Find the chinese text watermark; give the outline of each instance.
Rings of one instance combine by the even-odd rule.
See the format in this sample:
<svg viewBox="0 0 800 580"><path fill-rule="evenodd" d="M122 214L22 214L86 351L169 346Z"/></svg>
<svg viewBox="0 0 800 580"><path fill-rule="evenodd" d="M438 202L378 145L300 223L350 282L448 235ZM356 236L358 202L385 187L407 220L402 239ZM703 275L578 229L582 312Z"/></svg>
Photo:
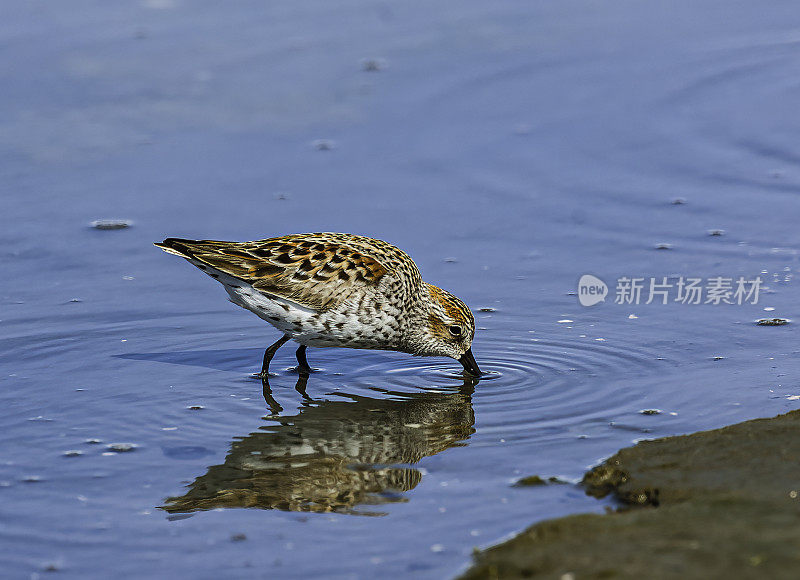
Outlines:
<svg viewBox="0 0 800 580"><path fill-rule="evenodd" d="M706 278L682 276L676 277L633 277L623 276L616 280L613 303L622 305L657 304L677 303L690 305L707 304L715 305L726 304L736 305L757 304L763 283L759 276L751 279L740 276L736 278L731 277L715 276ZM607 284L593 275L587 274L580 278L578 286L578 296L580 304L584 306L591 306L604 301L609 297L609 288Z"/></svg>

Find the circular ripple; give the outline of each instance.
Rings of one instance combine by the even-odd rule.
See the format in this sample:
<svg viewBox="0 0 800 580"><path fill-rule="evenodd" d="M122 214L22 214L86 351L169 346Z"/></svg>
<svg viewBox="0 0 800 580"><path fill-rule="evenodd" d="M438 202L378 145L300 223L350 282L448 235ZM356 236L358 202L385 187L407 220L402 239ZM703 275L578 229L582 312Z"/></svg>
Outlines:
<svg viewBox="0 0 800 580"><path fill-rule="evenodd" d="M592 339L558 340L529 339L522 337L510 340L481 342L476 358L486 376L476 383L473 398L483 429L518 427L515 432L517 440L527 439L541 433L536 427L561 426L578 421L613 417L621 408L644 404L645 392L617 388L619 381L639 377L654 376L662 368L676 364L664 355L663 351L628 344L597 342ZM374 389L379 380L393 391L426 388L455 388L465 380L456 362L439 359L406 358L369 364L354 369L349 373L347 390L363 388Z"/></svg>
<svg viewBox="0 0 800 580"><path fill-rule="evenodd" d="M476 358L485 375L481 380L500 380L511 383L521 380L537 383L560 373L577 372L593 376L608 372L636 369L643 372L659 367L666 359L662 356L663 352L617 343L613 346L587 339L577 339L573 341L561 341L517 338L503 341L482 342ZM379 375L390 376L394 381L418 383L420 379L427 378L434 380L460 380L463 376L457 362L433 358L405 358L364 365L353 369L353 376Z"/></svg>

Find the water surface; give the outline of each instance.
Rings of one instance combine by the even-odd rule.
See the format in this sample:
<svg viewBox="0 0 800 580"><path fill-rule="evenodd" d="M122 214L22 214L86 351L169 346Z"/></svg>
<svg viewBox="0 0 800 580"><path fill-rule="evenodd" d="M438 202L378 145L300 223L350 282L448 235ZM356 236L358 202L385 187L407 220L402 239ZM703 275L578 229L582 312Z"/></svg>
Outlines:
<svg viewBox="0 0 800 580"><path fill-rule="evenodd" d="M759 328L753 321L766 316L798 319L800 136L795 104L800 99L800 17L793 2L771 2L769 10L745 2L617 3L611 6L582 1L443 5L305 1L279 5L151 0L120 5L87 0L67 6L43 2L5 3L0 127L2 278L0 285L0 419L4 426L0 456L0 565L10 577L29 577L49 569L69 578L166 576L208 578L296 577L361 578L402 574L423 578L449 577L468 563L472 547L492 544L537 520L605 508L573 485L513 488L516 479L532 474L576 481L589 466L638 439L691 432L797 408L800 394L796 324ZM150 245L168 236L245 240L305 231L342 231L374 236L397 244L416 258L426 280L456 293L476 310L475 357L489 376L475 384L462 380L457 362L377 352L310 349L309 362L318 369L300 389L291 347L274 359L270 401L251 377L276 332L256 317L225 302L223 290L196 269ZM757 305L580 305L573 292L585 272L612 284L620 277L763 277L766 286ZM131 228L98 231L87 224L105 218L131 219Z"/></svg>

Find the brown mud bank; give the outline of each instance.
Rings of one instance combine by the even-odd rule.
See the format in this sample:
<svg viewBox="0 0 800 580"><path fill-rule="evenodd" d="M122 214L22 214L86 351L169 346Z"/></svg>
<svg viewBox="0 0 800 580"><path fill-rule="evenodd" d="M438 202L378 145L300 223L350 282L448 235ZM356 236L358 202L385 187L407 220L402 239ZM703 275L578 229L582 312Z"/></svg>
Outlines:
<svg viewBox="0 0 800 580"><path fill-rule="evenodd" d="M643 442L622 450L585 475L582 482L588 493L601 498L611 493L626 506L614 513L577 515L535 524L511 540L476 554L474 565L463 575L463 579L532 577L568 579L603 578L800 578L800 410L772 418L752 420L715 430Z"/></svg>

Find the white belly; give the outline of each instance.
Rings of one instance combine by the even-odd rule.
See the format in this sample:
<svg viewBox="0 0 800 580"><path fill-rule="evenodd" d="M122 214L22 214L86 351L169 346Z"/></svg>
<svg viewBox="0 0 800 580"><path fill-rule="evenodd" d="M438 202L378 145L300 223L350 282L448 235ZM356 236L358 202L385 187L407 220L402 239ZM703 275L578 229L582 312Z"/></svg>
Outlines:
<svg viewBox="0 0 800 580"><path fill-rule="evenodd" d="M378 310L371 317L359 316L354 305L349 305L346 301L335 309L321 313L280 297L267 295L240 280L215 271L217 281L223 284L232 302L252 312L300 344L316 347L343 347L373 349L393 349L393 341L387 337L389 325L390 311Z"/></svg>

